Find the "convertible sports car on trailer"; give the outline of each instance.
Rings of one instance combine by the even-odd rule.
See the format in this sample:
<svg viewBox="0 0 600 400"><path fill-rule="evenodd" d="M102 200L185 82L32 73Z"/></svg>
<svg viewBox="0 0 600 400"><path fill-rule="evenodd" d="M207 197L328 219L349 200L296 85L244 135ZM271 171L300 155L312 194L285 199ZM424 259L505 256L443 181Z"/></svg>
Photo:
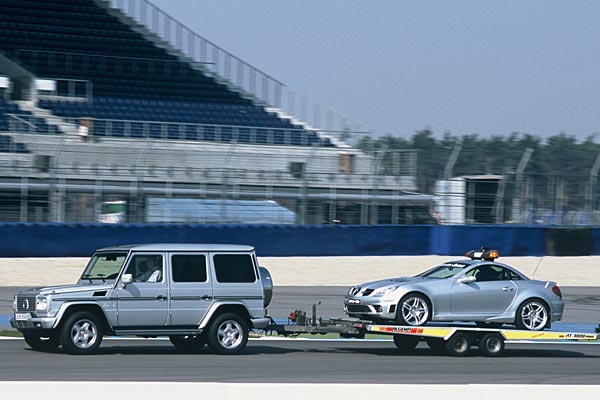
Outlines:
<svg viewBox="0 0 600 400"><path fill-rule="evenodd" d="M430 321L449 322L457 321L466 322L476 322L479 326L498 327L505 323L516 325L518 329L538 331L550 327L551 322L561 320L564 306L561 292L556 282L533 280L508 265L493 261L498 257L498 251L483 248L479 251L470 251L465 255L470 259L450 261L434 267L414 277L395 278L365 283L351 287L345 297L345 312L351 317L375 321L393 321L401 325L421 326Z"/></svg>

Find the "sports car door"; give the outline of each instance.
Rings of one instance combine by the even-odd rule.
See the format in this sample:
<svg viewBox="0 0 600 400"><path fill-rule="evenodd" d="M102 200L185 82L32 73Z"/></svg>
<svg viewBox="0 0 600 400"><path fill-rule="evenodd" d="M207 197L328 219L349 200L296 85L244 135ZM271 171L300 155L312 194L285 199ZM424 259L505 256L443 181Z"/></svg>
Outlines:
<svg viewBox="0 0 600 400"><path fill-rule="evenodd" d="M451 289L451 311L454 316L470 316L475 315L482 316L486 315L491 316L502 314L511 304L517 292L517 287L511 280L504 280L503 267L489 264L490 265L482 265L468 271L466 275L472 275L476 277L476 281L471 283L463 283L455 282Z"/></svg>

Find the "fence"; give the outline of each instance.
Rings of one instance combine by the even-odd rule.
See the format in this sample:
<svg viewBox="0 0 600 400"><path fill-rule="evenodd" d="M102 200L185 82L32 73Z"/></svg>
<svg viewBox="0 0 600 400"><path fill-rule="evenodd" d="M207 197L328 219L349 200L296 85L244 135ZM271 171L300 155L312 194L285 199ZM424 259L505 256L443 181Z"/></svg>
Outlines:
<svg viewBox="0 0 600 400"><path fill-rule="evenodd" d="M155 132L177 132L191 124L164 124L151 122L123 121L121 133L127 132L129 137L95 136L85 142L75 135L39 133L36 129L45 129L43 125L27 122L27 117L16 116L12 126L12 140L28 150L23 153L0 153L0 220L26 222L108 222L325 224L425 223L433 221L428 211L432 197L415 193L416 153L411 151L397 152L393 173L378 167L378 158L349 147L323 147L319 141L312 146L301 146L242 143L235 135L228 137L227 141L157 139L145 134L151 130L136 130L132 127L179 127L172 131L166 128ZM215 126L222 132L231 127ZM99 120L93 120L91 125L94 130ZM107 128L111 120L102 120Z"/></svg>
<svg viewBox="0 0 600 400"><path fill-rule="evenodd" d="M209 225L121 224L117 225L95 224L44 224L0 223L0 234L4 239L0 244L0 257L61 257L88 256L97 248L135 243L175 242L188 243L224 243L254 245L259 256L315 256L424 255L434 254L460 257L467 250L479 248L483 245L499 250L501 256L579 256L600 254L600 229L565 229L552 227L491 225L469 226L418 225L402 226L330 226L250 225Z"/></svg>

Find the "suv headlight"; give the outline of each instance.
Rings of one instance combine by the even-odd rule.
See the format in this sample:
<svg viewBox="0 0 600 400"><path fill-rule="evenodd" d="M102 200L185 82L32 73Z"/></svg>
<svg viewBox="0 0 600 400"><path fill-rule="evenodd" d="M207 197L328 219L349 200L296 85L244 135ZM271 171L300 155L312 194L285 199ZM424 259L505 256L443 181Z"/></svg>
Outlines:
<svg viewBox="0 0 600 400"><path fill-rule="evenodd" d="M387 294L396 290L399 286L400 285L395 285L397 286L390 286L382 288L375 290L372 294L372 296L377 297L381 297Z"/></svg>
<svg viewBox="0 0 600 400"><path fill-rule="evenodd" d="M46 311L48 310L49 300L47 297L43 296L37 296L36 299L36 311Z"/></svg>
<svg viewBox="0 0 600 400"><path fill-rule="evenodd" d="M13 309L16 313L18 307L18 303L17 296L16 294L13 299Z"/></svg>

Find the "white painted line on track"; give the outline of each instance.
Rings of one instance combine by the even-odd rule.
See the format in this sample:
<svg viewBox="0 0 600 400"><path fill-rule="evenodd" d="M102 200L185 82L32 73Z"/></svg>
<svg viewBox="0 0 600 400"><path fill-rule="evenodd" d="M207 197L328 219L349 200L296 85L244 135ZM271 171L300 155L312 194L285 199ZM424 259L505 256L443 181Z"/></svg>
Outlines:
<svg viewBox="0 0 600 400"><path fill-rule="evenodd" d="M183 383L169 382L11 382L0 382L0 393L10 393L16 395L20 393L37 393L45 400L62 400L77 392L88 400L105 400L108 395L113 399L124 399L141 398L148 400L171 398L203 398L225 400L263 400L267 398L284 398L288 400L299 400L327 398L370 398L382 396L409 398L456 400L465 400L522 398L552 400L563 400L577 397L586 398L596 398L600 390L600 385L487 385L483 384L463 385L358 384L311 384L237 383L187 382Z"/></svg>

